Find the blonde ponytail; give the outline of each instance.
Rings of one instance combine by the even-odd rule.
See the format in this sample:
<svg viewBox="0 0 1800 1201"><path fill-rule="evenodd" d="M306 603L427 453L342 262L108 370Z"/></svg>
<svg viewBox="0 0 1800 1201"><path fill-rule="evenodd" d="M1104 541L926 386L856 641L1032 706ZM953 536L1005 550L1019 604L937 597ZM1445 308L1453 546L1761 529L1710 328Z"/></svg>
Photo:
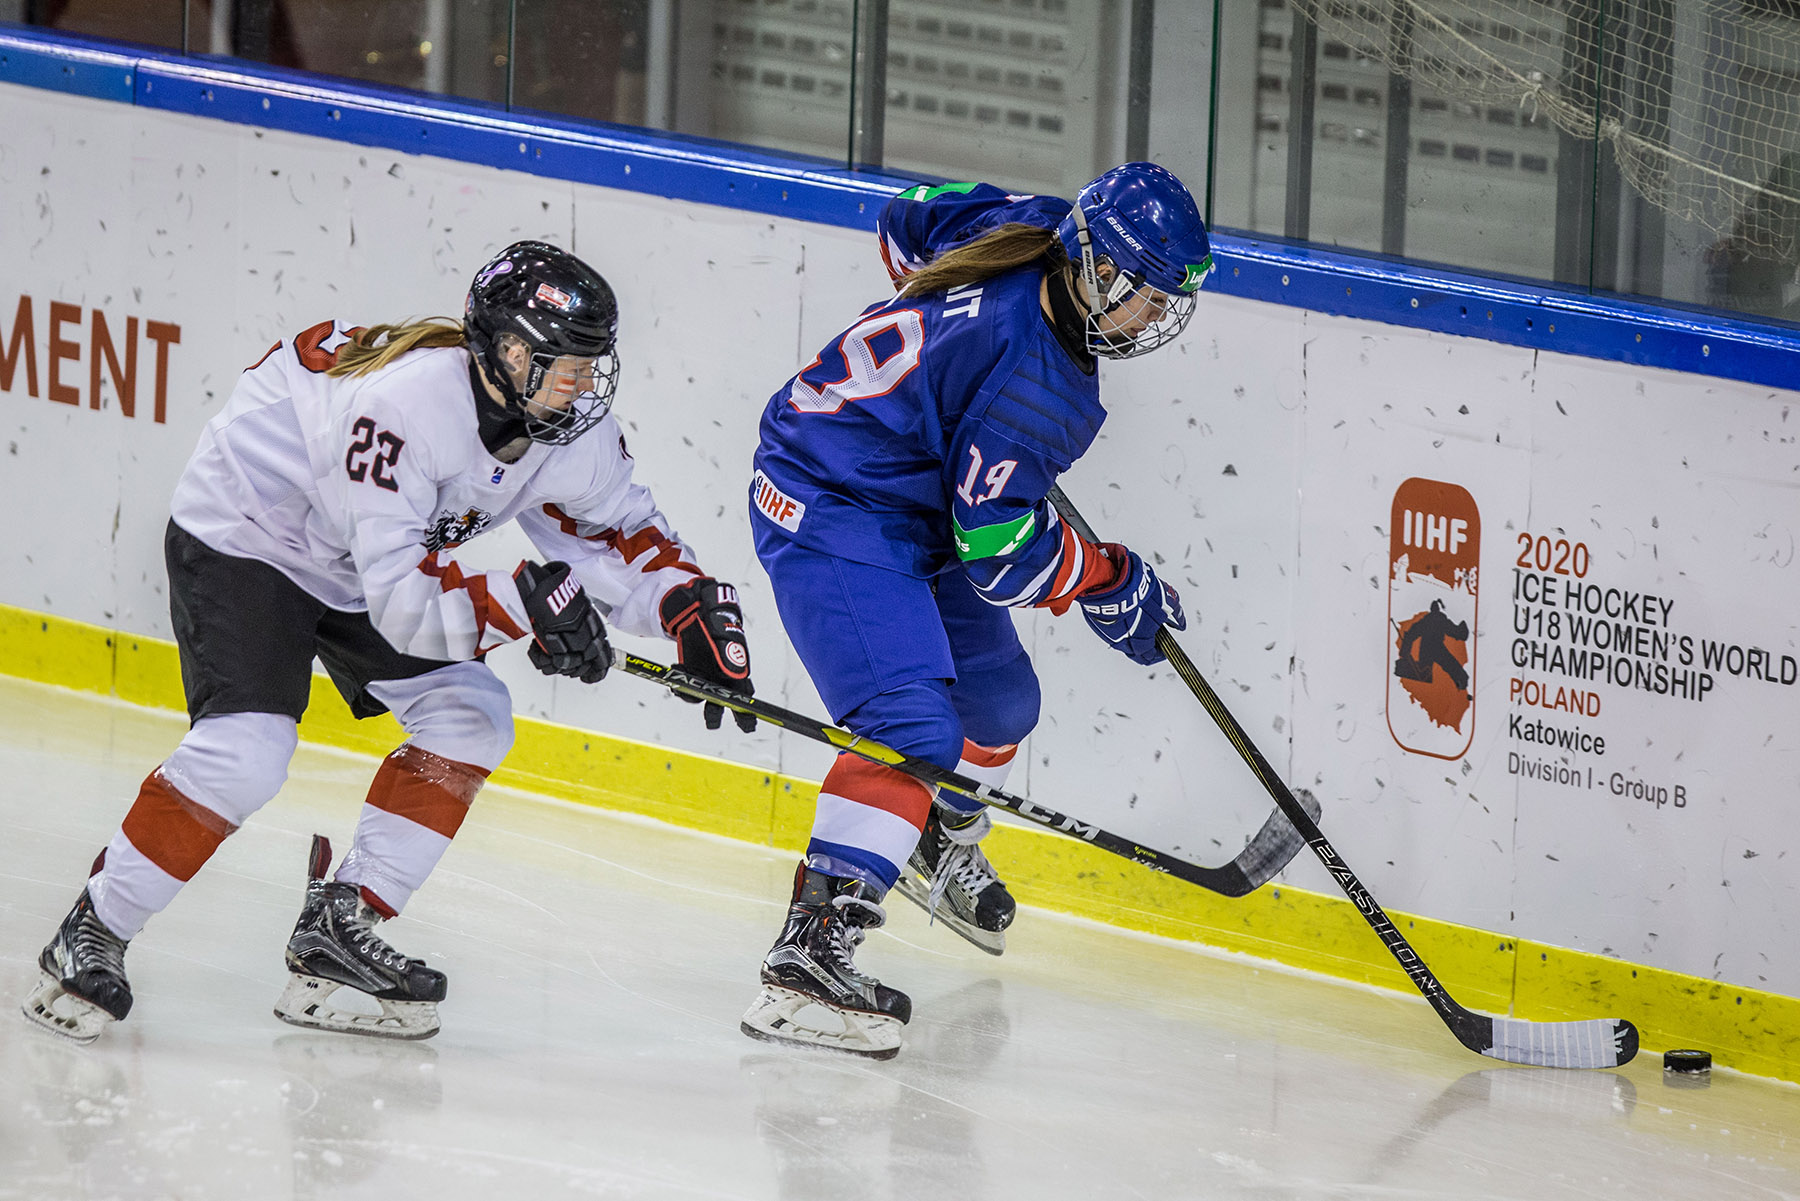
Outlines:
<svg viewBox="0 0 1800 1201"><path fill-rule="evenodd" d="M468 342L461 322L447 317L434 317L408 323L380 324L358 330L336 353L334 365L326 371L331 378L369 374L382 368L415 349L463 346Z"/></svg>
<svg viewBox="0 0 1800 1201"><path fill-rule="evenodd" d="M1066 263L1056 230L1009 222L968 243L940 253L927 265L904 279L899 290L902 296L912 297L954 289L981 282L1038 260Z"/></svg>

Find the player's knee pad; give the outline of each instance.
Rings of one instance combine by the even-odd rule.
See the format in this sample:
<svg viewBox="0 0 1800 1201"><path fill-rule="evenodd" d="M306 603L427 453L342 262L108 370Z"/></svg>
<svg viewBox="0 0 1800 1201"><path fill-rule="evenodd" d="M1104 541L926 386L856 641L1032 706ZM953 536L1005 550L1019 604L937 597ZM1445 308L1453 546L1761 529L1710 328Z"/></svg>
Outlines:
<svg viewBox="0 0 1800 1201"><path fill-rule="evenodd" d="M852 730L912 756L952 770L960 760L964 735L962 725L949 696L949 690L942 680L913 680L878 694L846 716L845 722Z"/></svg>
<svg viewBox="0 0 1800 1201"><path fill-rule="evenodd" d="M504 683L483 663L472 661L453 664L412 678L371 683L367 690L392 711L414 745L447 759L491 771L498 767L512 746L514 733L511 697Z"/></svg>
<svg viewBox="0 0 1800 1201"><path fill-rule="evenodd" d="M196 722L173 753L164 762L161 769L168 782L185 797L210 810L237 827L276 795L286 778L288 766L298 742L296 721L285 714L257 713L230 713L205 717Z"/></svg>
<svg viewBox="0 0 1800 1201"><path fill-rule="evenodd" d="M949 692L967 739L985 746L1002 746L1022 742L1037 725L1041 706L1041 687L1029 656L1023 650L1003 664L982 668L960 676Z"/></svg>

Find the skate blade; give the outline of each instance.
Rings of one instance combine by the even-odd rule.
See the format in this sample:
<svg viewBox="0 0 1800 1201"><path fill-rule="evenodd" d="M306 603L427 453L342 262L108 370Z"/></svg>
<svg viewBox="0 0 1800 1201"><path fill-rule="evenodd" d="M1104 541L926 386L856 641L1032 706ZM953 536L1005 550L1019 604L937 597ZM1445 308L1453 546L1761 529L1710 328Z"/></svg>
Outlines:
<svg viewBox="0 0 1800 1201"><path fill-rule="evenodd" d="M379 1015L339 1009L330 1005L329 999L338 989L352 987L314 976L293 973L274 1008L275 1017L294 1025L319 1030L401 1040L420 1040L430 1038L439 1031L440 1025L435 1002L388 1000L372 997L381 1008Z"/></svg>
<svg viewBox="0 0 1800 1201"><path fill-rule="evenodd" d="M893 1017L844 1010L802 993L765 983L757 998L743 1016L739 1027L743 1033L758 1040L820 1048L880 1060L892 1059L899 1053L903 1024ZM798 1015L811 1006L828 1012L840 1021L842 1028L834 1031L796 1020Z"/></svg>
<svg viewBox="0 0 1800 1201"><path fill-rule="evenodd" d="M42 972L39 987L22 1002L21 1011L24 1017L34 1025L82 1045L92 1044L108 1024L116 1020L108 1012L63 988L61 981L47 972Z"/></svg>
<svg viewBox="0 0 1800 1201"><path fill-rule="evenodd" d="M930 899L930 885L922 882L910 871L902 874L896 883L894 890L926 912L934 923L940 923L962 938L986 953L995 956L1003 955L1005 948L1005 931L987 931L955 914L946 904L940 903L934 911Z"/></svg>

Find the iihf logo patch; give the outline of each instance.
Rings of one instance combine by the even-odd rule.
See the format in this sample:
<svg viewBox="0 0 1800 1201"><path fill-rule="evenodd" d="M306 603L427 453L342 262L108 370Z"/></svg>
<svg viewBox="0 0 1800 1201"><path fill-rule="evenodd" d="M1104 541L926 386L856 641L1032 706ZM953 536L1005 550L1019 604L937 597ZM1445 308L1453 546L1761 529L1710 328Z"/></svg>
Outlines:
<svg viewBox="0 0 1800 1201"><path fill-rule="evenodd" d="M1466 753L1474 733L1480 520L1472 495L1456 484L1412 477L1398 487L1391 507L1388 624L1387 718L1391 734L1403 749L1434 757L1456 760Z"/></svg>
<svg viewBox="0 0 1800 1201"><path fill-rule="evenodd" d="M504 465L495 469L490 479L490 483L494 485L498 485L502 482L505 472Z"/></svg>

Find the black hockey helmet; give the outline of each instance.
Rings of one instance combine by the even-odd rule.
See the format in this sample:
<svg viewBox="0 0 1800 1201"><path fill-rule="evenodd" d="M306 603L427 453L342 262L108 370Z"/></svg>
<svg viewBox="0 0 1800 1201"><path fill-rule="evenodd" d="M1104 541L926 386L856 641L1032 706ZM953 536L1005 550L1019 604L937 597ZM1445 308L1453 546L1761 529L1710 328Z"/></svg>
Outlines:
<svg viewBox="0 0 1800 1201"><path fill-rule="evenodd" d="M508 407L524 419L528 436L539 442L565 445L600 422L609 410L620 369L615 348L618 308L612 289L598 272L574 255L542 241L526 240L509 245L479 270L466 299L464 325L467 342L483 375L503 396ZM596 359L594 378L564 410L529 405L557 358L566 355ZM514 386L501 353L501 334L517 337L529 348L530 366L523 390Z"/></svg>

